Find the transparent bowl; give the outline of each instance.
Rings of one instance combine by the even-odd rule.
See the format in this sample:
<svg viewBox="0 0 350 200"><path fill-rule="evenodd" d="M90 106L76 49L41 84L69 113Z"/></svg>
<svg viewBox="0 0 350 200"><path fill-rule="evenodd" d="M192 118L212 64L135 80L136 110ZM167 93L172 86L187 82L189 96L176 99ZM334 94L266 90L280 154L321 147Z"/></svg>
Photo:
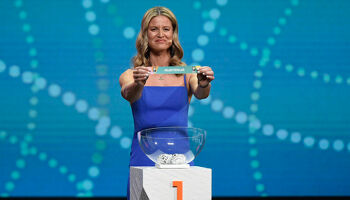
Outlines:
<svg viewBox="0 0 350 200"><path fill-rule="evenodd" d="M206 131L202 129L190 127L159 127L155 128L151 128L142 130L137 133L139 144L142 150L147 156L151 160L156 163L155 167L162 168L188 168L190 162L194 160L201 151L204 145L206 136Z"/></svg>

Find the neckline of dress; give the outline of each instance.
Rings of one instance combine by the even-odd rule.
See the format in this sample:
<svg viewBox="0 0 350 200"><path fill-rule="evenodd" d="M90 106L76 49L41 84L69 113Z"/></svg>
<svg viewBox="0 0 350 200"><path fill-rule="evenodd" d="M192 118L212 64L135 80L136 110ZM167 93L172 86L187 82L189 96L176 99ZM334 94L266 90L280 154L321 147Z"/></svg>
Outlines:
<svg viewBox="0 0 350 200"><path fill-rule="evenodd" d="M154 87L161 88L174 87L187 87L185 86L143 86L146 87Z"/></svg>

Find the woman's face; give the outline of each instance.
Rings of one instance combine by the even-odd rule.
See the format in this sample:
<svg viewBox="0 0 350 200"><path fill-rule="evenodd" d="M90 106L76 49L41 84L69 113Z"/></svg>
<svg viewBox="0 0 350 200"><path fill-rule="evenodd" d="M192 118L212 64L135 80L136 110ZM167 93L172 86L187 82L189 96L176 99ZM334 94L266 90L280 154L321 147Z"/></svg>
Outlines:
<svg viewBox="0 0 350 200"><path fill-rule="evenodd" d="M153 18L152 19L149 24L147 32L149 46L152 51L158 52L162 51L167 50L171 47L172 43L173 33L173 29L171 21L165 16L160 15Z"/></svg>

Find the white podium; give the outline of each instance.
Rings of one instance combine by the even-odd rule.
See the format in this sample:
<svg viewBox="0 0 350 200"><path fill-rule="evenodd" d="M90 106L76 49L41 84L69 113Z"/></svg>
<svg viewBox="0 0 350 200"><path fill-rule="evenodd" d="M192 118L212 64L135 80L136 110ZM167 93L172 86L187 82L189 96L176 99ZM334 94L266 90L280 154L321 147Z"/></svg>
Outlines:
<svg viewBox="0 0 350 200"><path fill-rule="evenodd" d="M194 166L187 169L160 169L153 167L130 167L130 199L133 200L211 200L212 196L212 169Z"/></svg>

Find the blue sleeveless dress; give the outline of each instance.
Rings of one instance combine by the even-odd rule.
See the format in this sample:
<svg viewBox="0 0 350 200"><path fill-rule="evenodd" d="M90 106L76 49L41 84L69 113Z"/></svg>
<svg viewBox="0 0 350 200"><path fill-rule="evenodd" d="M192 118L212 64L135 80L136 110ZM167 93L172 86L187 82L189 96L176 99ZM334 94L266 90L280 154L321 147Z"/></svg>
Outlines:
<svg viewBox="0 0 350 200"><path fill-rule="evenodd" d="M149 128L176 126L187 127L188 123L188 107L189 109L188 93L186 83L186 75L184 75L184 86L146 86L143 88L142 95L138 100L131 104L134 123L134 133L131 148L129 166L153 166L156 164L146 156L138 143L137 134L138 131ZM129 180L128 182L127 196L129 200Z"/></svg>

